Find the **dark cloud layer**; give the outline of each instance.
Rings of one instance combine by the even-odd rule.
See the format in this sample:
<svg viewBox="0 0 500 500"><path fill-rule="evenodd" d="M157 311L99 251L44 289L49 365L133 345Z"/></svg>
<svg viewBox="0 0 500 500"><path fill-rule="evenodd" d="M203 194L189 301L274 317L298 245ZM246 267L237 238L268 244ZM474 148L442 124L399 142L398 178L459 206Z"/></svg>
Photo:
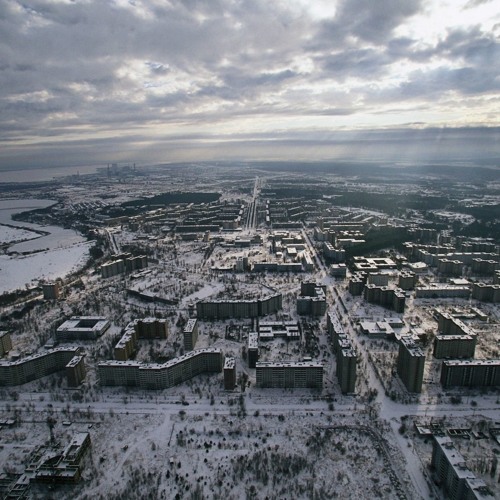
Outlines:
<svg viewBox="0 0 500 500"><path fill-rule="evenodd" d="M445 29L437 38L427 39L404 27L429 11L438 0L339 0L331 16L315 16L300 2L170 0L166 1L85 0L74 2L50 0L12 0L0 3L0 166L58 162L106 162L125 155L142 161L161 161L174 156L190 141L193 151L201 139L218 145L221 156L238 156L234 145L238 143L245 154L250 154L251 136L261 145L260 133L266 133L269 141L295 140L294 130L315 135L318 141L346 129L403 126L413 115L428 125L444 122L456 128L470 123L491 126L498 122L491 111L499 106L499 75L500 45L493 29L467 24ZM489 4L483 0L471 0L462 4L468 13ZM457 107L475 118L468 122L456 117ZM274 153L286 155L286 148L279 146ZM238 134L248 134L244 148Z"/></svg>

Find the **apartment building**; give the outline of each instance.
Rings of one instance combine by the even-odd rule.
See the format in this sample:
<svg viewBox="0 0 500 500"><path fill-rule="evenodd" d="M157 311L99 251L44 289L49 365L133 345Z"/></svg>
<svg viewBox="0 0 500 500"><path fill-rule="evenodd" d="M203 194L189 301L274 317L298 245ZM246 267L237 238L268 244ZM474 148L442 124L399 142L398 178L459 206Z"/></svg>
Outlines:
<svg viewBox="0 0 500 500"><path fill-rule="evenodd" d="M258 362L256 365L256 386L262 388L310 388L321 389L323 385L323 367L320 363L310 362L290 362L286 363Z"/></svg>
<svg viewBox="0 0 500 500"><path fill-rule="evenodd" d="M198 336L198 319L189 319L186 324L183 330L183 337L184 349L187 353L187 351L192 351L195 347Z"/></svg>
<svg viewBox="0 0 500 500"><path fill-rule="evenodd" d="M98 364L98 372L101 385L110 386L126 386L139 387L145 389L162 389L169 388L184 382L202 373L220 373L223 368L223 355L221 350L209 348L191 351L184 355L161 364L153 363L144 363L132 361L107 361Z"/></svg>
<svg viewBox="0 0 500 500"><path fill-rule="evenodd" d="M447 498L465 500L493 500L494 496L487 486L482 480L477 478L473 472L468 468L463 457L455 447L451 439L447 436L433 436L433 449L431 463L435 475L441 487L445 492Z"/></svg>
<svg viewBox="0 0 500 500"><path fill-rule="evenodd" d="M196 303L197 317L201 319L217 319L221 320L231 318L255 318L275 313L282 309L282 294L276 294L264 299L246 300L226 300L200 301Z"/></svg>
<svg viewBox="0 0 500 500"><path fill-rule="evenodd" d="M9 332L5 331L0 331L0 356L4 356L4 355L12 350L12 342L11 337Z"/></svg>
<svg viewBox="0 0 500 500"><path fill-rule="evenodd" d="M236 365L235 358L231 357L226 357L224 363L223 374L224 372L224 390L233 390L236 386Z"/></svg>
<svg viewBox="0 0 500 500"><path fill-rule="evenodd" d="M349 338L339 339L338 346L336 350L336 373L341 390L343 394L354 393L356 384L357 372L357 365L358 355Z"/></svg>
<svg viewBox="0 0 500 500"><path fill-rule="evenodd" d="M500 386L500 359L491 359L489 360L447 360L443 361L441 371L441 383L444 388L452 386L477 387L493 387Z"/></svg>
<svg viewBox="0 0 500 500"><path fill-rule="evenodd" d="M80 355L80 351L79 347L69 348L61 347L35 354L15 361L0 360L0 386L10 386L21 385L40 378L58 371L64 370L68 364L76 356ZM75 368L76 372L81 368Z"/></svg>
<svg viewBox="0 0 500 500"><path fill-rule="evenodd" d="M477 341L477 335L437 335L434 340L434 349L433 354L436 359L451 358L473 358L475 353L475 349Z"/></svg>
<svg viewBox="0 0 500 500"><path fill-rule="evenodd" d="M400 342L397 363L397 372L403 383L409 392L420 393L422 386L425 362L425 355L410 336L402 336Z"/></svg>

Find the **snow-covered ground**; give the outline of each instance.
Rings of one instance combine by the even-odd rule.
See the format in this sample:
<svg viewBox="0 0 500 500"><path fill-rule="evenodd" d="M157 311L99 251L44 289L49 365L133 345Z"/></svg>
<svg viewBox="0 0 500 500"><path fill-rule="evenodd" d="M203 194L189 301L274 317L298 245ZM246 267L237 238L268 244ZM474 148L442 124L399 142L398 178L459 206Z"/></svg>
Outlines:
<svg viewBox="0 0 500 500"><path fill-rule="evenodd" d="M40 237L38 233L24 229L12 227L0 223L0 244L10 243L32 239Z"/></svg>
<svg viewBox="0 0 500 500"><path fill-rule="evenodd" d="M53 280L59 277L62 277L82 266L88 258L89 253L89 249L93 244L93 242L86 242L77 244L64 248L58 248L53 250L41 252L25 256L17 256L13 257L5 255L0 255L0 293L24 287L41 279L48 280Z"/></svg>

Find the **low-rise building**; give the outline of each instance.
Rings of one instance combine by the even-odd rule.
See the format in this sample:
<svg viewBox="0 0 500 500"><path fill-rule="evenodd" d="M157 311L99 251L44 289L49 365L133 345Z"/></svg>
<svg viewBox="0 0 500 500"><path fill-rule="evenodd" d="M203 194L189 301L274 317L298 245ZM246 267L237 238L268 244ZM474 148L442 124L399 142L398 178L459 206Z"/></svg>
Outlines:
<svg viewBox="0 0 500 500"><path fill-rule="evenodd" d="M71 318L58 327L56 331L56 337L59 342L69 342L77 340L94 340L101 336L110 326L110 322L105 317L81 316L77 316Z"/></svg>

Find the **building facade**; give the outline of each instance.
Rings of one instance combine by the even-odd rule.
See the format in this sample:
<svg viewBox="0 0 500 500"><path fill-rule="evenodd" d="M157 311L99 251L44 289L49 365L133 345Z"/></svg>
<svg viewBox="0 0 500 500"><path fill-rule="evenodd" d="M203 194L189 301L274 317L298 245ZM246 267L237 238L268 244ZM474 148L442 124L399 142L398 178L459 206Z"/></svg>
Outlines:
<svg viewBox="0 0 500 500"><path fill-rule="evenodd" d="M323 367L320 363L308 362L274 363L270 362L258 362L256 365L256 385L261 388L308 388L321 389L323 385Z"/></svg>
<svg viewBox="0 0 500 500"><path fill-rule="evenodd" d="M108 361L97 364L100 384L106 386L125 386L138 387L144 389L163 389L172 387L203 373L220 373L223 368L223 355L221 350L208 348L193 351L162 364L152 363L143 363L132 361Z"/></svg>
<svg viewBox="0 0 500 500"><path fill-rule="evenodd" d="M422 386L425 363L425 355L410 336L403 336L400 341L397 365L397 372L403 383L409 392L420 393Z"/></svg>

